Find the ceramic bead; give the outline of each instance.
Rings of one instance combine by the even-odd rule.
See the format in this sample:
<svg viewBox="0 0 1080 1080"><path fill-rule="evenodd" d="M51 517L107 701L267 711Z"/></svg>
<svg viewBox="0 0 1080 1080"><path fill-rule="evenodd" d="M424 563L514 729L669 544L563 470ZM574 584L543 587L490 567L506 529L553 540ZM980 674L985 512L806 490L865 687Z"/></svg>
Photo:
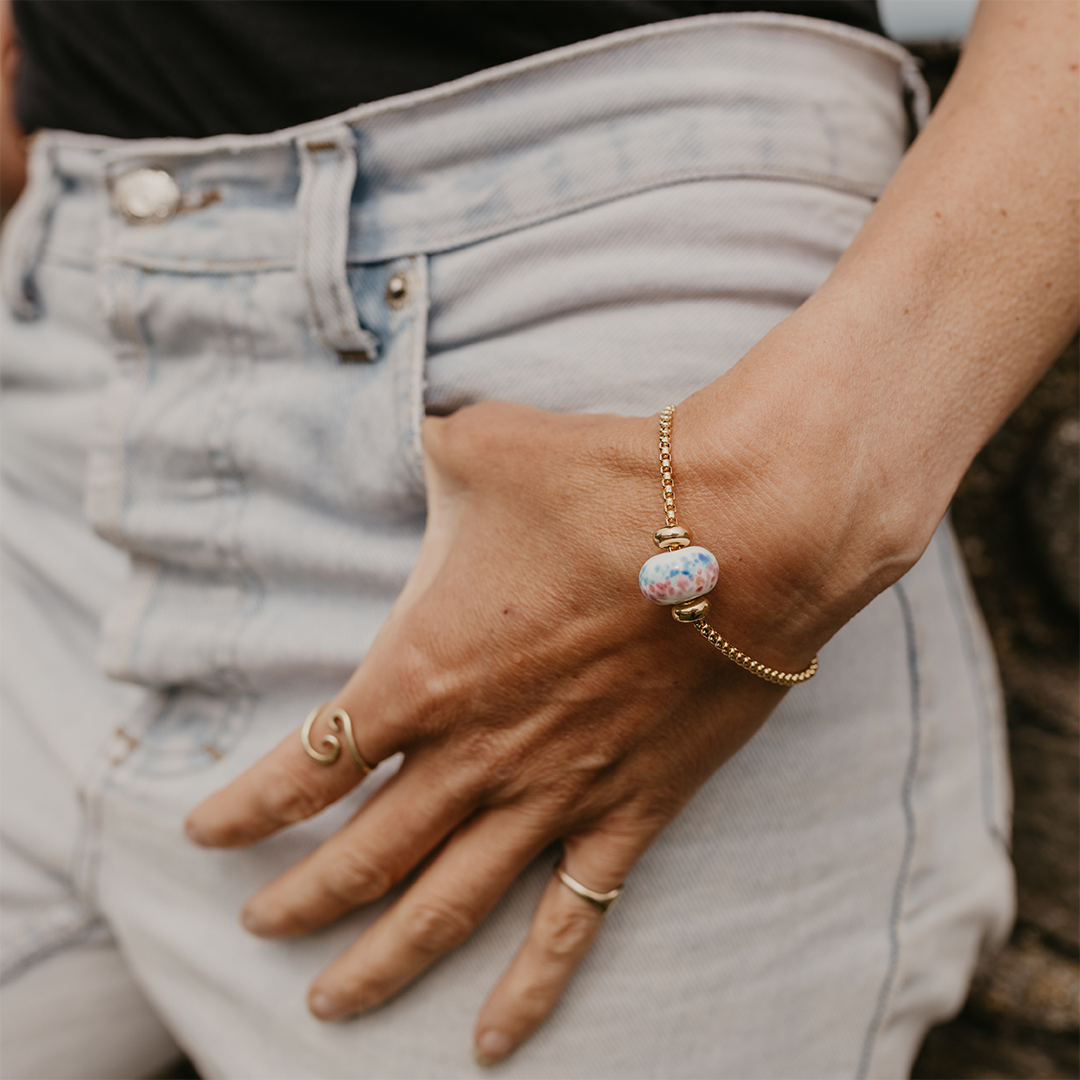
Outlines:
<svg viewBox="0 0 1080 1080"><path fill-rule="evenodd" d="M691 546L680 549L661 552L646 561L639 572L639 585L644 596L651 601L663 605L670 605L705 594L713 589L718 580L719 568L717 560L711 552L701 546Z"/></svg>

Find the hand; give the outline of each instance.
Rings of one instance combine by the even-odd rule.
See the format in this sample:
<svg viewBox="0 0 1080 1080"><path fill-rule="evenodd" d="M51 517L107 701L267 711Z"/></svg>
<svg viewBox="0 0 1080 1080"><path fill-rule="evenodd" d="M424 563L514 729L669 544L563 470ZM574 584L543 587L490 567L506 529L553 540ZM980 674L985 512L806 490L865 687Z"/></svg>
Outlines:
<svg viewBox="0 0 1080 1080"><path fill-rule="evenodd" d="M418 564L366 658L333 702L353 717L359 751L371 763L403 750L403 768L343 829L249 901L243 919L250 931L268 937L304 934L381 895L439 849L401 899L313 983L309 1006L324 1020L377 1006L468 936L520 872L549 844L563 840L567 873L596 892L622 884L636 860L713 771L749 739L784 693L725 660L695 633L640 597L635 576L663 519L656 455L656 420L550 414L493 402L425 423L430 516ZM597 934L602 914L553 877L542 897L524 945L483 1008L476 1030L478 1059L494 1063L520 1044L546 1017ZM187 825L192 839L209 846L246 845L318 811L353 788L361 776L346 750L331 768L310 760L295 733L237 780L194 810ZM729 581L755 562L748 547L720 557ZM806 664L814 648L803 644L802 652L760 657L780 667ZM676 467L676 493L692 504L692 466ZM320 719L312 742L327 731Z"/></svg>

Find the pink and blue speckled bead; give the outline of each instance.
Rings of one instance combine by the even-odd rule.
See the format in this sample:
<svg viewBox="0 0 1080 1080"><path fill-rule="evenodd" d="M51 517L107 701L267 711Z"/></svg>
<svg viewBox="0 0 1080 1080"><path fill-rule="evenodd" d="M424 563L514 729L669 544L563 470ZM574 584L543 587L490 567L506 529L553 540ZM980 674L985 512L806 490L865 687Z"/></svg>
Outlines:
<svg viewBox="0 0 1080 1080"><path fill-rule="evenodd" d="M718 561L712 553L700 546L689 546L681 549L665 551L650 558L643 565L639 573L639 585L644 596L657 604L671 605L706 594L714 588L718 579L719 570Z"/></svg>

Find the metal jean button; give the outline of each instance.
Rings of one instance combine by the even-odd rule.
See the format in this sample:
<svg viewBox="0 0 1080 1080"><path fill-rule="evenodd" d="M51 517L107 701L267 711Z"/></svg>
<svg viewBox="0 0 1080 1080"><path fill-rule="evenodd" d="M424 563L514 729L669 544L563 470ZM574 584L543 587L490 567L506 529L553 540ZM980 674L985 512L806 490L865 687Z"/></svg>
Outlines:
<svg viewBox="0 0 1080 1080"><path fill-rule="evenodd" d="M386 301L391 307L396 308L404 304L408 296L408 281L402 274L394 274L388 280L385 292Z"/></svg>
<svg viewBox="0 0 1080 1080"><path fill-rule="evenodd" d="M174 179L166 171L150 168L138 168L120 176L113 184L113 201L118 212L131 224L163 223L173 217L181 203L181 192Z"/></svg>

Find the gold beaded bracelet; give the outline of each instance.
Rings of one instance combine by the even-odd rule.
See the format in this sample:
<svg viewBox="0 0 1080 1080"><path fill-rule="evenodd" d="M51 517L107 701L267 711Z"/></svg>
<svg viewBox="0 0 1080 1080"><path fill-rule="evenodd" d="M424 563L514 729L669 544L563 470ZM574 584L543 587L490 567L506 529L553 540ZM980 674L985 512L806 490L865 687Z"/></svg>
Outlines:
<svg viewBox="0 0 1080 1080"><path fill-rule="evenodd" d="M671 434L675 405L668 405L660 415L660 467L666 523L654 533L654 540L661 553L646 560L639 573L639 585L644 596L655 603L671 607L673 619L682 623L692 623L701 635L723 655L758 677L775 684L788 687L806 682L816 674L819 665L816 655L805 670L797 673L782 672L754 660L733 645L705 621L710 609L710 601L704 596L718 584L719 565L715 556L703 547L692 545L689 532L677 523L671 463Z"/></svg>

